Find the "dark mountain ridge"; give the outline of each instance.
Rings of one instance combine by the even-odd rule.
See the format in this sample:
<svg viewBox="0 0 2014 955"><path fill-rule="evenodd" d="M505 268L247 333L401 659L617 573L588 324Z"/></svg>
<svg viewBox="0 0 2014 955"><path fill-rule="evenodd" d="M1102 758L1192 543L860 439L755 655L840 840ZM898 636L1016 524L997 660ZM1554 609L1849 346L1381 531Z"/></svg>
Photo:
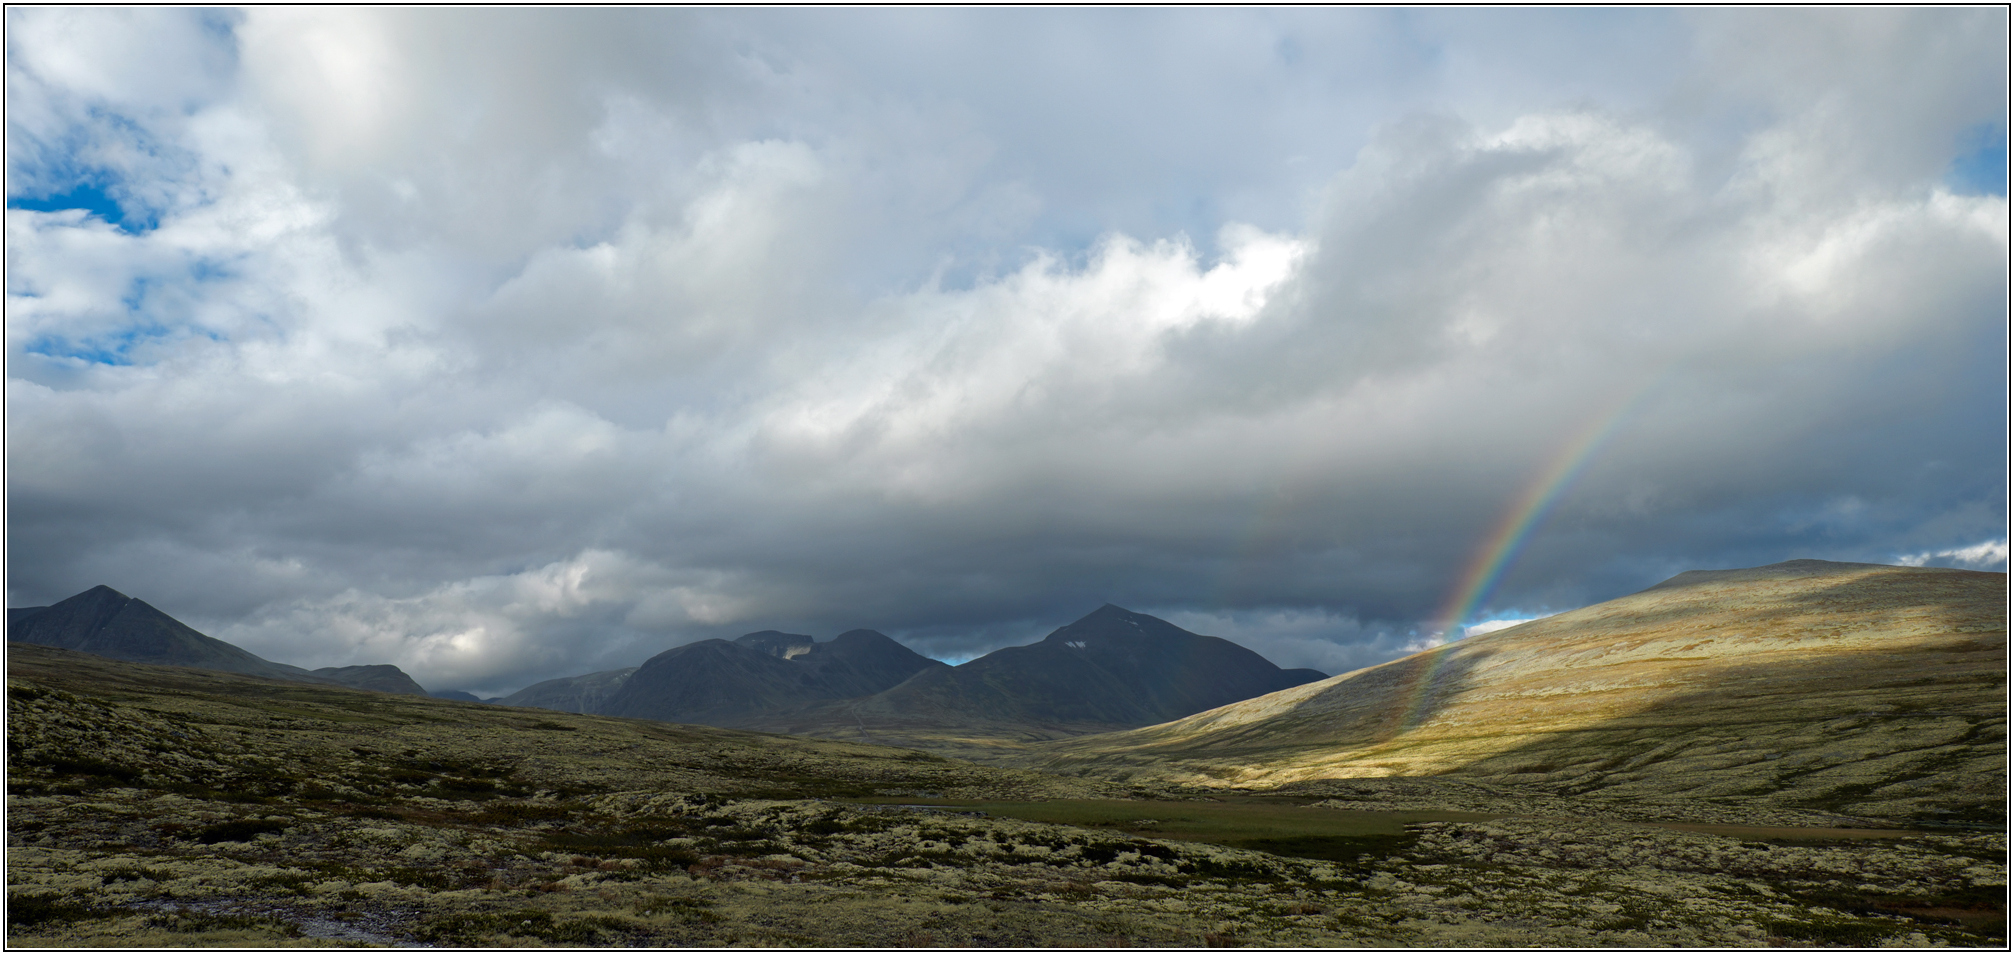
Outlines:
<svg viewBox="0 0 2014 955"><path fill-rule="evenodd" d="M429 695L425 689L396 666L387 664L318 668L312 672L316 675L356 688L412 695Z"/></svg>
<svg viewBox="0 0 2014 955"><path fill-rule="evenodd" d="M936 734L1034 739L1149 725L1328 677L1310 669L1282 670L1253 651L1221 638L1193 634L1157 618L1108 605L1030 645L1004 648L954 668L923 656L873 630L853 630L827 641L772 630L678 646L650 659L625 679L612 672L550 681L501 700L508 705L544 705L578 700L576 684L600 676L608 689L600 704L576 712L827 736L866 736L930 747Z"/></svg>
<svg viewBox="0 0 2014 955"><path fill-rule="evenodd" d="M1326 677L1313 670L1282 670L1244 647L1223 639L1194 634L1156 618L1108 605L1030 645L1004 648L955 668L928 658L873 630L853 629L828 641L771 630L673 647L636 667L544 681L496 701L504 705L537 707L588 714L828 735L868 732L871 725L948 730L978 727L1041 738L1158 723ZM191 667L413 695L429 694L395 665L371 665L306 669L270 661L194 630L148 604L102 585L51 606L9 609L8 638L132 662Z"/></svg>
<svg viewBox="0 0 2014 955"><path fill-rule="evenodd" d="M553 679L534 684L495 700L499 705L540 708L583 714L597 714L607 700L639 668L629 667Z"/></svg>
<svg viewBox="0 0 2014 955"><path fill-rule="evenodd" d="M1152 725L1327 677L1314 669L1283 670L1249 649L1222 638L1195 634L1162 620L1108 604L1031 645L1003 648L959 666L927 670L875 696L817 708L808 718L768 724L764 728L789 724L804 732L841 732L851 724L863 732L996 727L1039 727L1071 734L1095 729Z"/></svg>
<svg viewBox="0 0 2014 955"><path fill-rule="evenodd" d="M311 683L325 683L397 693L426 695L424 690L399 668L387 664L329 668L313 671L264 659L227 642L207 636L141 600L100 585L47 607L8 608L7 640L72 650L134 663L190 667Z"/></svg>
<svg viewBox="0 0 2014 955"><path fill-rule="evenodd" d="M822 701L873 694L892 687L921 671L950 668L872 630L854 630L822 643L807 636L764 631L730 641L713 639L672 648L646 661L602 702L598 714L735 727Z"/></svg>

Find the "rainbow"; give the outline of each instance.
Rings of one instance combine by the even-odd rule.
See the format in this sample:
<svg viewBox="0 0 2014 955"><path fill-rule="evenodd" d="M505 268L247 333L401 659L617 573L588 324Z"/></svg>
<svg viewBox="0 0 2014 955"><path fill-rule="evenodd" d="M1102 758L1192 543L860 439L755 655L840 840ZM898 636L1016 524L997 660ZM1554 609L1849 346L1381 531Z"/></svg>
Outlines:
<svg viewBox="0 0 2014 955"><path fill-rule="evenodd" d="M1479 547L1444 605L1432 619L1433 634L1445 642L1425 655L1411 667L1411 684L1391 733L1415 728L1431 697L1444 662L1462 635L1459 628L1491 595L1504 573L1526 545L1536 529L1623 422L1650 391L1652 382L1647 382L1605 413L1595 416L1568 439L1518 497Z"/></svg>

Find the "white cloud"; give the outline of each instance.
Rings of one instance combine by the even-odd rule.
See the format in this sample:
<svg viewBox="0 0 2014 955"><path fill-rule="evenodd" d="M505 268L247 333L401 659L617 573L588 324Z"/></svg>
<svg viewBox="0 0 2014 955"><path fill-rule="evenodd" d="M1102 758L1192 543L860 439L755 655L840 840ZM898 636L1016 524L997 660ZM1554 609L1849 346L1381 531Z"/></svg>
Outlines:
<svg viewBox="0 0 2014 955"><path fill-rule="evenodd" d="M1938 551L1925 551L1914 554L1898 555L1893 559L1900 565L1921 567L1929 564L1932 560L1945 559L1951 564L1978 569L2005 569L2008 559L2008 540L2002 539L1990 540L1967 546Z"/></svg>
<svg viewBox="0 0 2014 955"><path fill-rule="evenodd" d="M1435 631L1429 633L1421 634L1405 642L1400 648L1402 653L1409 654L1437 648L1445 645L1449 642L1441 631Z"/></svg>
<svg viewBox="0 0 2014 955"><path fill-rule="evenodd" d="M572 667L579 672L625 665L607 656L653 633L660 635L683 624L733 622L750 610L721 588L720 575L686 575L619 552L594 550L516 574L488 575L446 583L410 597L390 598L353 589L328 597L274 601L250 617L216 626L210 633L270 658L311 668L366 660L395 663L429 689L480 688L489 692L508 692L546 672ZM651 654L664 647L648 642L640 649Z"/></svg>

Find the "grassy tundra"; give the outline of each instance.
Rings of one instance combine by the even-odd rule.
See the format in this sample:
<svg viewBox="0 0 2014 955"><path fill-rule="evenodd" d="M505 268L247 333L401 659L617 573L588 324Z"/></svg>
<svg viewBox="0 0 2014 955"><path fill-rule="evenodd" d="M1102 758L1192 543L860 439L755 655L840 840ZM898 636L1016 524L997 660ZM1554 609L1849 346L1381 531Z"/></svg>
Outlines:
<svg viewBox="0 0 2014 955"><path fill-rule="evenodd" d="M21 946L533 945L1038 946L1146 945L1760 945L1779 942L1996 944L2003 936L2004 837L1997 832L1873 832L1866 821L1813 812L1769 814L1771 829L1737 828L1713 813L1675 821L1669 808L1636 819L1628 805L1568 805L1541 793L1451 781L1373 781L1257 799L1045 775L856 744L469 704L115 662L63 651L15 646L9 669L9 943Z"/></svg>

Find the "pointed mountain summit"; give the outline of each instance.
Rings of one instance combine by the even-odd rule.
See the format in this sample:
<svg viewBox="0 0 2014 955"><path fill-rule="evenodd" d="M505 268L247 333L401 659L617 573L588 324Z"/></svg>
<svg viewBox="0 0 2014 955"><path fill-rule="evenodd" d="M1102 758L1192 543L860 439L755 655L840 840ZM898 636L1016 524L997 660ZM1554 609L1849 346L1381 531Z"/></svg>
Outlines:
<svg viewBox="0 0 2014 955"><path fill-rule="evenodd" d="M425 691L395 666L386 664L322 669L312 672L299 667L268 661L230 643L207 636L141 600L126 595L103 584L47 607L8 609L7 640L61 648L136 663L207 669L302 682L329 683L379 691L425 695Z"/></svg>
<svg viewBox="0 0 2014 955"><path fill-rule="evenodd" d="M18 617L11 611L7 637L10 641L40 644L138 663L192 667L293 680L320 681L303 669L265 660L234 645L206 636L142 601L123 594L107 586L100 585L55 604Z"/></svg>

